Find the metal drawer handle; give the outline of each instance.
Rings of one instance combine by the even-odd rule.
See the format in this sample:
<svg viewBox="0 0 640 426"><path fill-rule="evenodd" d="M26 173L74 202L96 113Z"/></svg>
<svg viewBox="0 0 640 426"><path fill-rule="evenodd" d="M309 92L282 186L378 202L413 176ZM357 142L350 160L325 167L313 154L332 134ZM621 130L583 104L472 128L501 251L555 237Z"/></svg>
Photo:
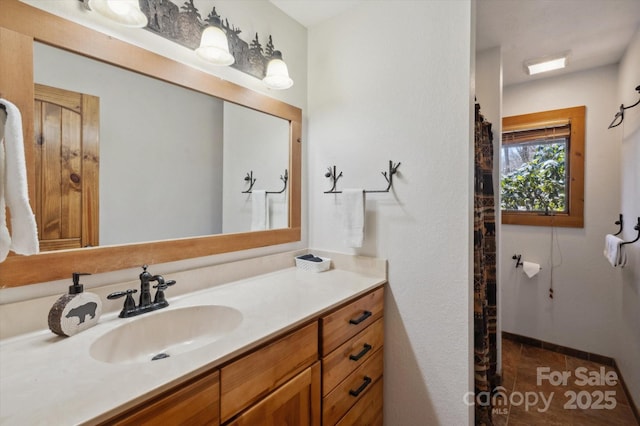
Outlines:
<svg viewBox="0 0 640 426"><path fill-rule="evenodd" d="M365 310L361 316L359 318L355 319L350 319L349 322L350 324L357 325L359 324L368 318L372 315L372 312Z"/></svg>
<svg viewBox="0 0 640 426"><path fill-rule="evenodd" d="M351 354L348 358L353 361L357 361L361 359L366 353L372 349L372 346L366 343L363 346L363 348L359 353L355 355Z"/></svg>
<svg viewBox="0 0 640 426"><path fill-rule="evenodd" d="M365 376L362 384L358 389L354 390L349 390L349 393L351 396L358 397L360 393L364 391L367 386L372 382L371 378L367 376Z"/></svg>

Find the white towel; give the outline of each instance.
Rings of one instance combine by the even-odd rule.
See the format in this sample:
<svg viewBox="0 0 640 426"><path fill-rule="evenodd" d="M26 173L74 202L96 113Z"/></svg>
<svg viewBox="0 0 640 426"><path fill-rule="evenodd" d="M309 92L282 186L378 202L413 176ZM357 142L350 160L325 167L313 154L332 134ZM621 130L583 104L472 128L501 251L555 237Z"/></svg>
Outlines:
<svg viewBox="0 0 640 426"><path fill-rule="evenodd" d="M5 168L5 153L3 136L4 132L4 122L0 122L0 263L7 257L11 243L11 237L8 230L6 222L6 208L4 192L6 179ZM3 112L0 112L0 120L4 120Z"/></svg>
<svg viewBox="0 0 640 426"><path fill-rule="evenodd" d="M252 190L251 194L252 200L252 214L251 229L252 231L263 230L268 229L268 216L267 199L267 195L265 190Z"/></svg>
<svg viewBox="0 0 640 426"><path fill-rule="evenodd" d="M39 247L36 221L29 202L21 115L19 110L15 105L1 98L0 102L6 106L7 114L3 144L0 144L0 150L4 151L2 157L2 178L0 194L0 262L4 260L9 250L25 255L35 254L39 252ZM10 237L7 228L5 204L11 215L11 233Z"/></svg>
<svg viewBox="0 0 640 426"><path fill-rule="evenodd" d="M623 242L623 240L611 234L607 234L605 238L605 242L604 255L613 267L619 266L623 268L626 263L626 255L621 245Z"/></svg>
<svg viewBox="0 0 640 426"><path fill-rule="evenodd" d="M348 247L357 248L362 247L364 236L365 200L365 194L363 189L343 189L343 219L345 242Z"/></svg>

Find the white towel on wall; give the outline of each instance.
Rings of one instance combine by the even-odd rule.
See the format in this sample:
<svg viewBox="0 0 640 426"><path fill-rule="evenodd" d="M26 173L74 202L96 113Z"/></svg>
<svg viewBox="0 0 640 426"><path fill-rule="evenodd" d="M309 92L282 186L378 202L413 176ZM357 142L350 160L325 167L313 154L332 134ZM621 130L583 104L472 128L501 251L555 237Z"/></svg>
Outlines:
<svg viewBox="0 0 640 426"><path fill-rule="evenodd" d="M252 190L251 194L252 200L252 213L251 230L254 231L260 230L264 230L268 229L268 216L267 195L265 190Z"/></svg>
<svg viewBox="0 0 640 426"><path fill-rule="evenodd" d="M607 234L605 238L605 242L604 255L612 266L615 267L619 266L623 268L626 263L626 255L621 245L623 242L623 240L611 234Z"/></svg>
<svg viewBox="0 0 640 426"><path fill-rule="evenodd" d="M35 254L39 252L39 246L36 221L28 200L28 190L21 115L19 109L12 103L4 99L0 99L1 103L5 105L7 112L7 118L3 143L0 147L4 150L2 183L3 189L0 193L0 205L1 209L0 216L0 261L4 260L9 250L25 255ZM11 234L8 238L5 205L11 216Z"/></svg>
<svg viewBox="0 0 640 426"><path fill-rule="evenodd" d="M6 181L5 166L5 156L4 141L2 137L2 132L0 132L0 262L2 262L8 255L11 243L11 237L8 230L6 222L6 208L4 190ZM0 111L0 119L2 114ZM0 126L2 126L1 122Z"/></svg>
<svg viewBox="0 0 640 426"><path fill-rule="evenodd" d="M362 247L364 236L365 208L365 194L363 189L343 189L343 219L345 243L348 247L357 248Z"/></svg>

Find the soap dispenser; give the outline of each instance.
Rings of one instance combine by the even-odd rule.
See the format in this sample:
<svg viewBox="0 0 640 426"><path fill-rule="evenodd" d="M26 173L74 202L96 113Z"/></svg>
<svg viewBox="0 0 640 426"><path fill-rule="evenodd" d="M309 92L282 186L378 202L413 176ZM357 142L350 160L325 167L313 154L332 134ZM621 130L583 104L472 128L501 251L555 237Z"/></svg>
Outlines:
<svg viewBox="0 0 640 426"><path fill-rule="evenodd" d="M49 312L48 319L48 324L51 331L56 334L63 336L72 336L97 324L102 311L102 304L100 298L95 294L83 291L83 285L79 282L80 276L91 274L74 272L72 275L73 284L69 287L69 293L61 296L54 304Z"/></svg>

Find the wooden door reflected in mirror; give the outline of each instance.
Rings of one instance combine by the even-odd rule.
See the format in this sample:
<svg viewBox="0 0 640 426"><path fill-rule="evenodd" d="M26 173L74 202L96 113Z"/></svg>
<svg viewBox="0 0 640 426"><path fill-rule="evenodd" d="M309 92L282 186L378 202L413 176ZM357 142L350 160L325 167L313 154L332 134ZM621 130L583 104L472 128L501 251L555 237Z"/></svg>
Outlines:
<svg viewBox="0 0 640 426"><path fill-rule="evenodd" d="M34 154L35 176L35 214L39 232L40 250L45 251L79 248L98 245L99 231L98 210L99 132L99 97L36 84L34 102Z"/></svg>

